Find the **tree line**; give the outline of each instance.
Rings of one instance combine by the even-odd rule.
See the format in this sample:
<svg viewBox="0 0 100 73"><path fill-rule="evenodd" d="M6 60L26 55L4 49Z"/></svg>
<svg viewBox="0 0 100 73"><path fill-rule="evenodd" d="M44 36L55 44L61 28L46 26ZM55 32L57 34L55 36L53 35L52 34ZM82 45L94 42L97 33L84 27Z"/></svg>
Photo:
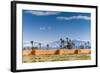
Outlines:
<svg viewBox="0 0 100 73"><path fill-rule="evenodd" d="M58 40L60 41L59 45L60 49L73 49L73 45L74 47L75 45L74 41L73 43L72 40L67 37L66 40L65 40L61 38ZM34 49L41 49L42 44L40 43L38 43L38 46L40 47L34 47L34 41L30 41L32 51ZM81 44L79 47L80 49L84 49L85 48L84 45ZM50 49L50 45L48 44L46 44L46 49L49 50ZM90 44L89 40L87 43L88 44ZM89 46L88 48L90 48ZM85 45L86 45L86 44L85 43Z"/></svg>

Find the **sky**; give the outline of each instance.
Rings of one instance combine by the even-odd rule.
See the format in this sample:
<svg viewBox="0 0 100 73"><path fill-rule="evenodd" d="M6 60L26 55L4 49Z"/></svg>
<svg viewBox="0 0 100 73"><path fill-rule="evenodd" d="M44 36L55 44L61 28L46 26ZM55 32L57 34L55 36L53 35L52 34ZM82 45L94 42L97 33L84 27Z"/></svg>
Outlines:
<svg viewBox="0 0 100 73"><path fill-rule="evenodd" d="M30 41L32 40L39 43L45 43L45 44L55 41L59 40L61 38L66 39L66 37L68 37L74 40L85 40L90 41L90 36L91 28L90 30L91 26L91 22L90 17L91 19L91 14L89 13L69 12L60 12L48 11L44 11L28 10L23 10L22 14L22 18L23 34L23 42Z"/></svg>

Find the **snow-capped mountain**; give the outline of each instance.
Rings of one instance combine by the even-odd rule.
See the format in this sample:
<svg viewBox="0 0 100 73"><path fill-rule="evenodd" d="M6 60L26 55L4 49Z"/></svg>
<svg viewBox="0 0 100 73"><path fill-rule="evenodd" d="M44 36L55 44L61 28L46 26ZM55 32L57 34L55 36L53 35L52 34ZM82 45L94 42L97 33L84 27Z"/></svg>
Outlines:
<svg viewBox="0 0 100 73"><path fill-rule="evenodd" d="M57 49L61 49L60 45L61 43L61 41L59 39L58 41L54 41L50 43L47 44L49 45L48 48L46 44L45 46L42 42L41 44L41 48L40 47L39 43L38 42L34 42L33 46L34 44L34 47L37 47L37 49ZM84 48L89 49L91 48L91 43L89 41L85 41L75 40L70 41L74 44L72 44L74 50L75 49L80 49L81 44ZM23 49L31 49L31 43L29 42L23 44ZM67 45L67 41L64 41L63 45L66 46Z"/></svg>

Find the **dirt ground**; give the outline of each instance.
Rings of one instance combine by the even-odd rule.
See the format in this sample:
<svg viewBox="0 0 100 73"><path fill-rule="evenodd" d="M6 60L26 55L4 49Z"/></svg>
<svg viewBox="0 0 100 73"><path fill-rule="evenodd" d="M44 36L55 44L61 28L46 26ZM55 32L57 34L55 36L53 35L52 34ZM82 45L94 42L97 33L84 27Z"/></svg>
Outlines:
<svg viewBox="0 0 100 73"><path fill-rule="evenodd" d="M91 54L66 54L64 55L43 55L39 56L33 55L27 56L23 55L22 58L22 62L25 63L38 62L48 62L52 61L50 62L59 61L64 61L77 60L90 60L91 58Z"/></svg>

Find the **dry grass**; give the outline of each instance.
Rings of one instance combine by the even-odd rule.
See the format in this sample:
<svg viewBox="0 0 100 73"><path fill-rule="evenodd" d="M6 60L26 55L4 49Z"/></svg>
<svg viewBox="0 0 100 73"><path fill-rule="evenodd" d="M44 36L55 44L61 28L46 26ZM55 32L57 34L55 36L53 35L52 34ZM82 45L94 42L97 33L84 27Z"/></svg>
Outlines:
<svg viewBox="0 0 100 73"><path fill-rule="evenodd" d="M63 61L76 60L90 60L91 58L91 54L67 54L63 55L44 55L38 56L34 55L26 56L23 55L23 63L27 63L36 62L48 62L52 61L50 62L57 61Z"/></svg>

